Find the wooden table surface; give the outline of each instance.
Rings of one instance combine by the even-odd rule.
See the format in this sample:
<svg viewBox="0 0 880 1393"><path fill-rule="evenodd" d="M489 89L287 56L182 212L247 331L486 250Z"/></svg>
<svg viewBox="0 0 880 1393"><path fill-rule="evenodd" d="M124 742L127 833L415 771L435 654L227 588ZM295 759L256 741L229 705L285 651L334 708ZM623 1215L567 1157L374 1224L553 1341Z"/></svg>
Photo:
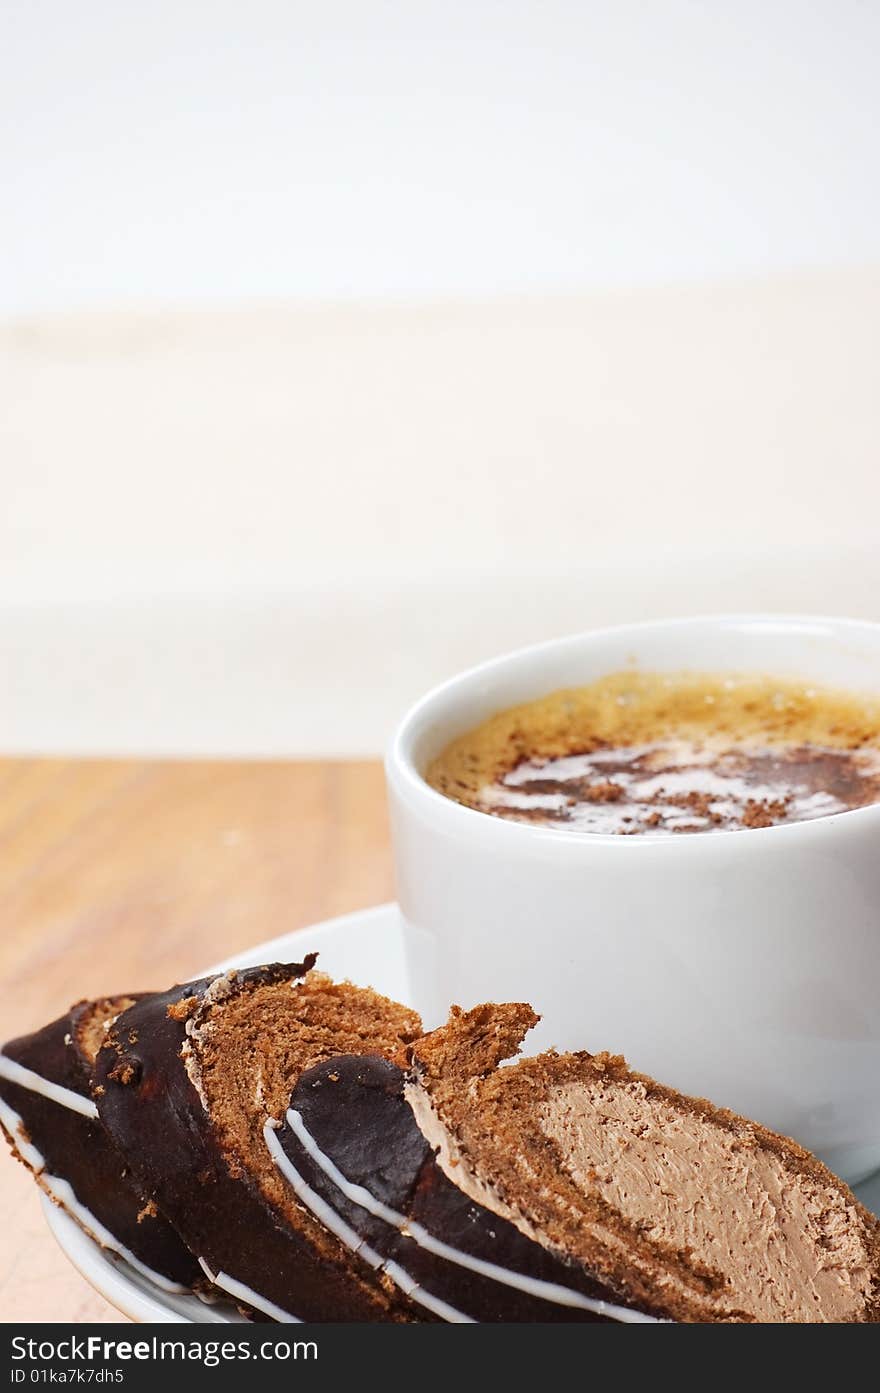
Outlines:
<svg viewBox="0 0 880 1393"><path fill-rule="evenodd" d="M0 760L0 1038L5 1039L46 1023L79 998L135 989L162 988L193 975L210 962L277 934L393 897L382 770L378 762L165 762L52 760ZM0 1155L0 1320L119 1321L123 1319L80 1278L57 1246L42 1217L36 1185L9 1154Z"/></svg>

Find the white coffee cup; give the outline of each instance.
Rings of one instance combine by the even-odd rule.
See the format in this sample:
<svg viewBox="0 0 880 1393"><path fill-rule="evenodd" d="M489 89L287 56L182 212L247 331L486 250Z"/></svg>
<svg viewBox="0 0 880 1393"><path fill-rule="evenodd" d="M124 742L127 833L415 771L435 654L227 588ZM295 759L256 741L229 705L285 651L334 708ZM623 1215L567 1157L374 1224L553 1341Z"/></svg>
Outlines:
<svg viewBox="0 0 880 1393"><path fill-rule="evenodd" d="M466 1007L487 1000L529 1000L543 1017L527 1046L624 1053L632 1066L688 1093L705 1096L797 1139L853 1184L880 1166L880 804L789 825L674 837L585 834L505 820L463 807L428 786L422 772L448 742L504 708L629 667L649 671L738 672L800 678L858 692L880 693L880 625L845 620L780 616L731 616L648 623L582 634L519 651L471 669L428 694L404 718L389 753L387 767L398 890L414 1001L431 1026L445 1019L450 1002Z"/></svg>

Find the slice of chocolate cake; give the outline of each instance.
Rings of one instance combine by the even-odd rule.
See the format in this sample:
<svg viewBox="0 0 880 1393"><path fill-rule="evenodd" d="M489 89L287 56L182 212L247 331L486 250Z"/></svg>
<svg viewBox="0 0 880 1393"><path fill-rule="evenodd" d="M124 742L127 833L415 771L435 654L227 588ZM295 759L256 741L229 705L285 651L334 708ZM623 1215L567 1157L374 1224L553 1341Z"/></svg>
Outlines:
<svg viewBox="0 0 880 1393"><path fill-rule="evenodd" d="M276 1320L409 1320L413 1311L402 1288L381 1271L367 1247L353 1251L303 1206L275 1165L263 1134L267 1118L283 1116L293 1087L304 1070L338 1053L397 1055L421 1033L417 1015L369 990L335 982L311 969L314 955L301 964L273 965L227 973L136 1002L114 1022L96 1061L96 1095L100 1116L148 1196L179 1231L211 1280L246 1308Z"/></svg>
<svg viewBox="0 0 880 1393"><path fill-rule="evenodd" d="M538 1018L527 1005L501 1005L452 1012L448 1025L415 1042L406 1096L445 1176L468 1198L600 1285L621 1305L666 1319L690 1322L875 1322L880 1320L880 1224L824 1166L796 1144L702 1100L686 1098L629 1069L619 1056L550 1053L504 1066Z"/></svg>
<svg viewBox="0 0 880 1393"><path fill-rule="evenodd" d="M450 1322L648 1321L652 1317L621 1306L616 1291L519 1231L510 1221L475 1201L443 1173L404 1096L405 1074L396 1063L373 1057L346 1056L324 1062L305 1072L296 1086L283 1123L266 1122L264 1137L278 1169L310 1212L354 1252L370 1248L378 1271L401 1287L416 1309Z"/></svg>
<svg viewBox="0 0 880 1393"><path fill-rule="evenodd" d="M100 1244L114 1252L164 1290L181 1292L205 1281L203 1273L177 1234L137 1187L127 1165L99 1120L90 1089L91 1071L108 1022L136 1000L127 996L77 1003L67 1014L40 1030L7 1043L0 1054L0 1121L16 1156L31 1169L42 1189Z"/></svg>

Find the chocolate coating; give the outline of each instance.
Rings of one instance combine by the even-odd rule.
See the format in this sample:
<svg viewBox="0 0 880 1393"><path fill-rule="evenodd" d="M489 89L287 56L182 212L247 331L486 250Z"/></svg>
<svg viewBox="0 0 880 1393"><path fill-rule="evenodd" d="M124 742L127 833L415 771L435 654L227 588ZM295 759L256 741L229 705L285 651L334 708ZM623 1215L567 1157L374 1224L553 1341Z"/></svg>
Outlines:
<svg viewBox="0 0 880 1393"><path fill-rule="evenodd" d="M87 1117L23 1085L0 1077L0 1096L21 1118L29 1139L44 1158L47 1173L69 1182L79 1203L126 1248L147 1267L181 1286L205 1285L202 1271L174 1229L160 1214L145 1210L146 1199L123 1157L100 1120ZM2 1054L45 1079L90 1100L90 1084L91 1063L79 1042L79 1028L90 1006L88 1002L77 1003L68 1013L40 1030L7 1043Z"/></svg>

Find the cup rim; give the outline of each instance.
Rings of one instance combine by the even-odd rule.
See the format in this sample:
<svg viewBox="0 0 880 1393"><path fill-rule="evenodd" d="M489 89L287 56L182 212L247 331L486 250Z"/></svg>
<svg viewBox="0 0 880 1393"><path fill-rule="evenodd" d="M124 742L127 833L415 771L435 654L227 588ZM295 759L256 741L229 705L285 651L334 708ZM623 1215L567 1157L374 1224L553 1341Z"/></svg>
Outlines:
<svg viewBox="0 0 880 1393"><path fill-rule="evenodd" d="M387 783L401 796L420 804L425 812L475 835L524 842L529 839L548 847L627 846L645 848L685 848L685 854L700 854L695 848L717 849L721 833L708 832L687 837L673 837L648 831L635 837L603 832L585 833L497 817L463 805L432 787L416 767L410 746L431 708L453 696L462 687L531 656L538 660L546 652L577 646L585 641L643 633L650 630L680 630L702 626L802 629L869 632L880 641L880 623L848 617L771 612L725 612L636 622L580 631L512 649L464 669L430 689L407 710L399 722L386 753L385 768ZM821 829L853 819L880 821L880 803L797 821L764 827L723 829L723 843L728 846L732 835L741 845L743 838L822 835Z"/></svg>

